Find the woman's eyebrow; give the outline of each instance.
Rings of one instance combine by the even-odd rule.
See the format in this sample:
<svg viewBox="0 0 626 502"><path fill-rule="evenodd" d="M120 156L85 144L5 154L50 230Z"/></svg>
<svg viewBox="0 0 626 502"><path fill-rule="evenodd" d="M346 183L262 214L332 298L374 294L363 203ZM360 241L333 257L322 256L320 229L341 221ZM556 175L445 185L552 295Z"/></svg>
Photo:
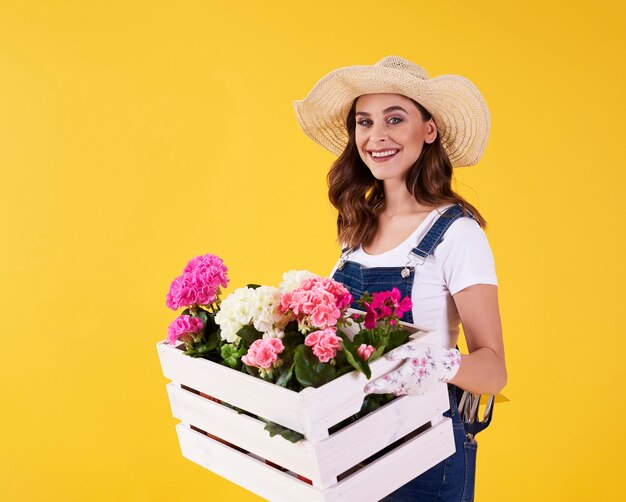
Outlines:
<svg viewBox="0 0 626 502"><path fill-rule="evenodd" d="M408 116L408 112L405 109L400 106L391 106L382 111L384 112L382 113L387 113L391 111L400 110L407 114ZM370 113L361 111L359 111L355 113L358 115L370 116Z"/></svg>

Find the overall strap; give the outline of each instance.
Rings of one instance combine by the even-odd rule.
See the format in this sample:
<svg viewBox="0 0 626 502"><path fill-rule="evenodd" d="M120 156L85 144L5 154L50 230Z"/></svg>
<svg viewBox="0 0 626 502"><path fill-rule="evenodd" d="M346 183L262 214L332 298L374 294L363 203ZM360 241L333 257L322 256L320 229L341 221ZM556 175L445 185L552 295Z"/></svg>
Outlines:
<svg viewBox="0 0 626 502"><path fill-rule="evenodd" d="M412 249L411 253L425 259L430 255L441 240L446 231L455 220L463 216L463 212L462 208L459 204L455 204L442 213L424 237L416 247ZM468 215L473 218L473 215L468 210Z"/></svg>
<svg viewBox="0 0 626 502"><path fill-rule="evenodd" d="M346 246L342 248L341 254L339 262L337 269L340 270L344 267L345 264L348 260L349 255L357 248L354 247Z"/></svg>

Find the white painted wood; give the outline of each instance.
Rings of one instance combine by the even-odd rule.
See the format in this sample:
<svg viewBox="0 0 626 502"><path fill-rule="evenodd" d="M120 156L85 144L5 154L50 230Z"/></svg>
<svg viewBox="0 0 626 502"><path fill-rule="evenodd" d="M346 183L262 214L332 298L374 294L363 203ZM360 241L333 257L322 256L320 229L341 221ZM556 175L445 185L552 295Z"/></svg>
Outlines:
<svg viewBox="0 0 626 502"><path fill-rule="evenodd" d="M205 359L193 358L184 355L180 347L173 347L165 341L156 344L164 375L174 381L190 387L304 434L309 438L320 440L328 436L327 429L359 411L365 395L363 389L368 381L362 373L353 371L318 388L306 388L300 394ZM389 361L383 357L370 364L373 379L397 368L401 361ZM430 342L437 340L436 332L417 331L411 337Z"/></svg>
<svg viewBox="0 0 626 502"><path fill-rule="evenodd" d="M455 452L450 419L441 414L449 408L447 386L444 382L423 395L401 397L330 436L327 429L359 411L364 397L363 389L368 380L356 370L318 388L309 388L297 393L210 361L185 356L180 347L173 347L166 342L158 342L157 347L165 377L175 381L167 386L173 415L183 422L177 428L184 456L266 498L291 501L377 500ZM262 421L236 411L184 389L181 384L304 434L306 438L296 444L277 436L271 439ZM426 424L430 428L338 483L337 478L384 448ZM398 367L401 362L380 358L371 364L372 378L376 378ZM437 333L403 323L413 333L410 337L433 343L438 343ZM313 486L298 480L295 476L265 464L266 459L313 481ZM190 429L190 424L227 442L230 446Z"/></svg>
<svg viewBox="0 0 626 502"><path fill-rule="evenodd" d="M435 410L440 414L449 408L447 393L430 392L420 396L406 396L396 399L382 408L319 442L304 439L294 444L278 436L272 438L264 428L265 424L257 419L235 411L183 389L172 383L167 386L173 414L177 418L238 446L308 478L318 487L330 486L336 482L336 477L387 446L427 423Z"/></svg>
<svg viewBox="0 0 626 502"><path fill-rule="evenodd" d="M454 452L452 421L448 418L436 426L424 432L331 487L321 490L299 480L288 473L282 472L257 460L249 455L239 452L191 429L185 424L176 425L183 456L268 500L280 502L316 502L353 501L364 502L377 501L428 469L443 460Z"/></svg>
<svg viewBox="0 0 626 502"><path fill-rule="evenodd" d="M451 418L446 417L444 421L417 436L334 486L323 491L324 502L375 502L397 489L454 453L454 437Z"/></svg>
<svg viewBox="0 0 626 502"><path fill-rule="evenodd" d="M310 485L253 458L228 447L202 434L192 430L186 425L181 423L176 426L183 456L219 475L249 490L266 499L271 500L290 502L301 501L321 502L325 499L319 491Z"/></svg>
<svg viewBox="0 0 626 502"><path fill-rule="evenodd" d="M439 412L440 416L445 419L441 414L450 407L446 386L445 392L429 392L419 396L405 396L392 401L382 408L366 416L332 435L327 439L315 445L315 453L322 478L326 473L337 476L391 444L424 425L429 423L434 411Z"/></svg>
<svg viewBox="0 0 626 502"><path fill-rule="evenodd" d="M279 436L271 437L268 432L264 430L265 424L256 419L216 403L180 388L177 384L170 383L167 387L174 416L184 422L195 426L251 452L302 475L320 484L316 458L312 443L306 440L302 440L296 443L292 443Z"/></svg>

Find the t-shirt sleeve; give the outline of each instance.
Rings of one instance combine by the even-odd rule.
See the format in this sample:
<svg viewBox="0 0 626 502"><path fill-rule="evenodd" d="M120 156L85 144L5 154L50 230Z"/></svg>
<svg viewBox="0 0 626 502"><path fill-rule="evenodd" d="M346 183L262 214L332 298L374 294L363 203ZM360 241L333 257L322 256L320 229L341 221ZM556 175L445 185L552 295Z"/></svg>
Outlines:
<svg viewBox="0 0 626 502"><path fill-rule="evenodd" d="M435 259L440 263L440 269L444 283L452 295L473 284L498 284L495 267L494 257L485 233L476 221L468 217L461 217L454 221L447 230L442 240L435 249L434 254Z"/></svg>

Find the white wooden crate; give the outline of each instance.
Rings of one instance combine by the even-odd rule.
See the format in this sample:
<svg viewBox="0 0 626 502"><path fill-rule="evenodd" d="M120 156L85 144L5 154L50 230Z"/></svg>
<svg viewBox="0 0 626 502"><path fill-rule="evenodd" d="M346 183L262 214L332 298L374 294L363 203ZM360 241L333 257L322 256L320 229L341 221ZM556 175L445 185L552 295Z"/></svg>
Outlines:
<svg viewBox="0 0 626 502"><path fill-rule="evenodd" d="M174 382L167 385L173 415L182 421L177 428L183 456L267 499L291 501L378 500L455 452L451 420L441 414L450 407L446 383L442 383L423 395L399 397L374 412L330 435L327 429L359 411L364 397L365 375L354 371L317 388L308 388L298 393L204 359L193 358L183 355L183 346L173 347L163 340L157 344L164 375ZM270 437L262 421L206 398L199 393L210 396L304 434L305 439L293 444L280 436ZM381 358L370 364L373 379L397 368L400 363ZM437 334L407 324L414 338L437 344ZM370 458L397 441L397 446L374 460ZM297 478L296 474L310 480L311 484Z"/></svg>

